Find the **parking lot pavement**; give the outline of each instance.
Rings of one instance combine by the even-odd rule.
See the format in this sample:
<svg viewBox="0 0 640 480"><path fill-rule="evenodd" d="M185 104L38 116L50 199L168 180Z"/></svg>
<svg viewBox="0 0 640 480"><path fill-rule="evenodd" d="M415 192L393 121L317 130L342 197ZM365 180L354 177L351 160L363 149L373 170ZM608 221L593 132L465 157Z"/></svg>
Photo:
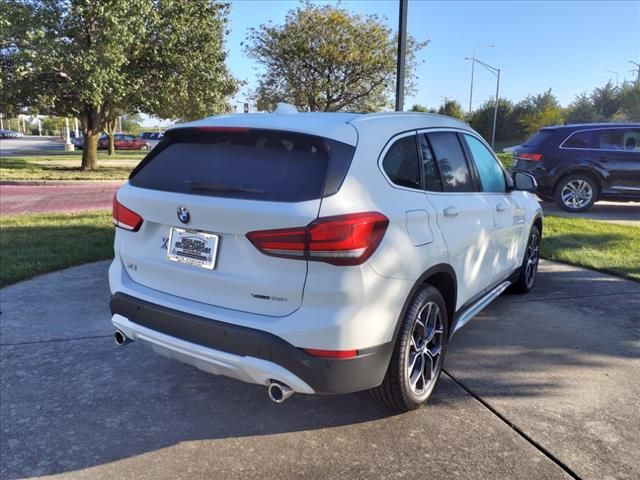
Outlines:
<svg viewBox="0 0 640 480"><path fill-rule="evenodd" d="M96 209L111 209L113 195L123 182L69 182L62 184L40 185L0 185L0 213L5 214L14 214L58 211L69 212Z"/></svg>
<svg viewBox="0 0 640 480"><path fill-rule="evenodd" d="M2 156L15 155L22 155L36 153L45 153L51 151L59 151L64 150L64 140L56 136L27 136L17 139L2 139L0 142L0 153Z"/></svg>
<svg viewBox="0 0 640 480"><path fill-rule="evenodd" d="M538 286L527 296L504 295L452 339L446 369L452 376L547 450L561 462L567 465L581 478L599 478L640 479L640 306L640 284L580 268L546 262L543 266Z"/></svg>
<svg viewBox="0 0 640 480"><path fill-rule="evenodd" d="M454 337L445 367L461 385L445 374L426 408L400 416L375 403L367 393L330 397L296 395L280 406L268 401L265 388L205 374L191 367L167 360L136 344L120 348L113 346L107 303L106 261L45 275L1 290L0 350L0 478L51 475L62 478L386 478L425 476L440 478L575 478L575 471L587 478L637 478L638 468L638 336L639 286L610 276L544 262L537 289L528 297L505 296Z"/></svg>
<svg viewBox="0 0 640 480"><path fill-rule="evenodd" d="M581 213L573 213L564 211L552 202L543 201L541 203L545 215L549 214L566 217L581 218L603 221L628 225L640 226L640 202L612 202L604 201L595 203L587 212Z"/></svg>

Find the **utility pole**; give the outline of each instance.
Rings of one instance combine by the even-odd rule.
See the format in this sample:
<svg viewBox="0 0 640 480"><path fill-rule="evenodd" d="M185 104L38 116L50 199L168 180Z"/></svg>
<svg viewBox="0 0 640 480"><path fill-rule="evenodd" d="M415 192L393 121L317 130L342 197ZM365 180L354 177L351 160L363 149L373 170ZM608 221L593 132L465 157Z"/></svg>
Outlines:
<svg viewBox="0 0 640 480"><path fill-rule="evenodd" d="M408 0L399 0L399 18L398 41L397 69L396 84L396 100L395 111L403 111L404 107L405 68L406 48L406 34Z"/></svg>
<svg viewBox="0 0 640 480"><path fill-rule="evenodd" d="M471 113L472 109L473 86L474 82L474 71L476 55L476 50L479 48L493 48L496 46L492 44L490 45L481 45L474 47L472 59L471 79L470 90L469 108L468 112Z"/></svg>

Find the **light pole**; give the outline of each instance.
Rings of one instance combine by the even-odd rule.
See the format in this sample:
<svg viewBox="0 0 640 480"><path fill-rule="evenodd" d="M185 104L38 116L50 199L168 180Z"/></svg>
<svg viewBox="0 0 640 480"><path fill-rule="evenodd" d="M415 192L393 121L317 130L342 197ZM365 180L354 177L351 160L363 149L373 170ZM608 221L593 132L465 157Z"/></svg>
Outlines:
<svg viewBox="0 0 640 480"><path fill-rule="evenodd" d="M603 71L606 73L612 73L616 75L616 87L618 87L619 81L619 73L614 71Z"/></svg>
<svg viewBox="0 0 640 480"><path fill-rule="evenodd" d="M484 67L489 71L494 74L497 78L496 90L495 103L493 124L491 145L493 149L495 145L496 128L497 124L497 119L499 100L500 71L500 69L487 64L481 61L476 58L471 58L467 57L464 59L470 60L474 63L478 63Z"/></svg>
<svg viewBox="0 0 640 480"><path fill-rule="evenodd" d="M406 54L407 18L408 0L399 0L399 21L398 42L397 65L396 88L396 100L395 111L402 111L404 107L405 60Z"/></svg>
<svg viewBox="0 0 640 480"><path fill-rule="evenodd" d="M640 83L640 63L635 62L633 61L629 61L629 63L633 64L636 68L637 66L637 76L636 81L639 85Z"/></svg>
<svg viewBox="0 0 640 480"><path fill-rule="evenodd" d="M493 48L496 46L492 44L490 45L481 45L474 47L473 54L471 58L474 60L470 63L472 63L471 76L470 92L469 107L469 113L471 113L472 109L473 86L474 80L474 71L476 55L476 50L479 48Z"/></svg>

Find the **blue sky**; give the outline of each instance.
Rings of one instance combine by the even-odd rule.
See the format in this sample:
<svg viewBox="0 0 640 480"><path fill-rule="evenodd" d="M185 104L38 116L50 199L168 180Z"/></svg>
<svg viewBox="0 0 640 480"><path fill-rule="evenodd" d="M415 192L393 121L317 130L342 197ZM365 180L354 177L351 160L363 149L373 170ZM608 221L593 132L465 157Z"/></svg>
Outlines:
<svg viewBox="0 0 640 480"><path fill-rule="evenodd" d="M470 63L463 58L471 56L476 45L494 44L496 48L479 48L476 57L501 69L501 96L517 101L532 93L538 93L551 88L563 105L570 103L577 94L604 84L609 78L615 82L616 75L605 70L618 72L620 80L636 78L630 71L633 67L629 60L640 62L640 1L441 1L409 0L408 17L408 32L419 40L430 40L430 44L419 53L418 84L417 94L404 100L407 109L415 102L435 108L447 97L460 101L466 111L469 101ZM241 43L246 40L248 29L269 22L282 25L288 10L296 8L300 3L295 0L234 0L232 4L226 47L229 53L228 64L234 75L254 87L259 67L244 55ZM389 26L396 29L398 20L398 0L342 0L341 6L356 13L384 15ZM495 76L480 68L476 68L474 91L474 107L495 95ZM246 95L246 87L235 99L240 109ZM328 0L313 3L336 3Z"/></svg>

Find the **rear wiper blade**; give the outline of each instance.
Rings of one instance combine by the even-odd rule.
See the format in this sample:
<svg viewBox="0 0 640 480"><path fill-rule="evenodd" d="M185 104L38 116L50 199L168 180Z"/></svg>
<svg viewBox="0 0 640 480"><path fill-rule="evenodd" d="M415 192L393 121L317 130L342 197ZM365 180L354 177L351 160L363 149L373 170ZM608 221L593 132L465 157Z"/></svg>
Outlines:
<svg viewBox="0 0 640 480"><path fill-rule="evenodd" d="M261 194L266 192L264 190L246 187L239 185L228 185L218 184L206 182L201 182L188 180L185 182L192 190L204 190L224 192L240 192Z"/></svg>

